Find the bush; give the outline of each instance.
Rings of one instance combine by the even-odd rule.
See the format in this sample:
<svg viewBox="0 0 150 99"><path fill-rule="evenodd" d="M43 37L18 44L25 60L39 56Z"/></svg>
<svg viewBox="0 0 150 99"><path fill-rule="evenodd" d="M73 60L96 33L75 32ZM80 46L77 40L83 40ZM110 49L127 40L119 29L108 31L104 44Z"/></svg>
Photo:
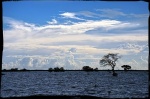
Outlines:
<svg viewBox="0 0 150 99"><path fill-rule="evenodd" d="M52 72L53 71L57 72L64 71L64 68L62 67L58 68L60 67L56 67L53 69L54 68L49 68L48 71Z"/></svg>
<svg viewBox="0 0 150 99"><path fill-rule="evenodd" d="M94 69L89 66L83 66L82 70L87 71L94 71L92 70Z"/></svg>

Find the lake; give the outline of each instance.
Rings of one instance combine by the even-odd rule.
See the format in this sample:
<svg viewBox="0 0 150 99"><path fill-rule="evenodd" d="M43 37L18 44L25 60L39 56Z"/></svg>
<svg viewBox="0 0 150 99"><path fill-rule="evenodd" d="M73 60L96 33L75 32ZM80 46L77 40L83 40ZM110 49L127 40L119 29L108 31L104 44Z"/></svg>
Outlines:
<svg viewBox="0 0 150 99"><path fill-rule="evenodd" d="M2 75L1 90L1 97L18 97L23 96L42 95L46 95L50 96L57 95L66 95L70 96L83 95L93 96L107 98L124 98L128 97L137 98L143 98L148 97L149 93L148 88L149 88L148 83L148 75L149 75L148 71L126 71L128 72L122 71L115 71L119 74L118 75L117 77L113 76L110 72L106 71L94 71L90 72L80 71L72 71L58 72L38 71L22 71L18 72L1 72L6 75Z"/></svg>

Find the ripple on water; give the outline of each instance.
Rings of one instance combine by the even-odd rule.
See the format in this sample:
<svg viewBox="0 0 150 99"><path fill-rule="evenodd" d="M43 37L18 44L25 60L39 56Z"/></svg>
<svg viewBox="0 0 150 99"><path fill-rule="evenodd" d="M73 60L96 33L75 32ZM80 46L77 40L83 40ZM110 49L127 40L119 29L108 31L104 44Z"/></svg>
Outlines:
<svg viewBox="0 0 150 99"><path fill-rule="evenodd" d="M31 72L15 72L9 73L11 72L5 72L5 76L2 76L2 83L1 96L3 97L20 96L41 95L88 95L102 97L122 98L127 97L136 97L140 98L144 97L148 97L148 73L143 71L143 72L130 71L126 73L124 72L118 72L118 77L113 77L110 73L102 71L96 72L91 72L71 71L67 71L59 73L60 72L50 72L35 71Z"/></svg>

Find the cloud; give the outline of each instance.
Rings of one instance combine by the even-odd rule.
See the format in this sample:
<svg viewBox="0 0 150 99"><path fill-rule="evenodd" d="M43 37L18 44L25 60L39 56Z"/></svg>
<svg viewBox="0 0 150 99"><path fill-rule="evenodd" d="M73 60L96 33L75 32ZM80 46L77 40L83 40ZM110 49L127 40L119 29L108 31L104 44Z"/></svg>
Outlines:
<svg viewBox="0 0 150 99"><path fill-rule="evenodd" d="M28 48L17 51L19 50L15 50L11 48L8 50L10 54L8 55L11 55L7 58L4 57L7 55L4 55L3 59L3 63L6 65L16 66L20 68L40 69L46 69L50 67L64 67L67 69L81 69L82 66L87 65L93 66L95 67L99 67L99 61L102 56L108 53L118 53L124 57L129 59L127 61L123 59L123 63L121 64L125 64L131 61L132 59L137 60L137 62L140 64L137 66L141 66L142 61L145 67L147 63L146 63L140 59L140 55L138 55L138 51L133 49L132 50L124 49L113 49L95 48L88 46L58 46L54 46L52 47L56 49L55 50L49 49L47 49L47 47L39 49L39 51L35 49L34 51L33 48L30 52ZM138 64L133 61L131 65L136 64ZM141 55L145 56L144 57L148 55L146 53ZM12 51L15 51L15 53L14 52L10 53ZM137 54L135 57L135 53ZM139 59L135 59L138 58L139 56ZM20 55L22 55L22 56L18 56ZM14 57L15 59L12 58ZM7 53L6 51L5 53ZM25 56L24 54L25 52ZM19 55L18 54L19 52ZM19 61L16 61L17 60Z"/></svg>
<svg viewBox="0 0 150 99"><path fill-rule="evenodd" d="M71 12L66 12L59 15L63 16L63 18L68 18L80 20L84 20L84 19L77 17L76 18L76 14Z"/></svg>
<svg viewBox="0 0 150 99"><path fill-rule="evenodd" d="M100 69L110 69L108 65L108 68L104 68L100 67L99 62L103 55L108 54L102 52L101 54L99 53L95 54L91 53L87 53L91 51L84 52L78 51L80 49L76 49L76 51L70 51L70 49L73 50L76 48L68 48L68 50L64 51L58 51L51 53L50 53L47 55L16 55L4 56L3 59L3 68L10 69L8 68L13 68L15 67L20 69L24 68L29 69L42 69L46 70L51 67L53 68L56 67L63 67L66 69L81 69L82 67L83 66L88 65L94 68L97 67ZM140 57L137 56L137 55L131 54L133 55L123 55L123 56L117 63L117 67L116 65L115 69L122 69L120 66L124 64L127 64L132 66L132 69L146 70L148 67L147 61L141 61ZM116 50L116 52L120 52L120 50ZM86 51L86 48L83 50ZM99 51L101 52L100 49ZM140 66L142 65L143 67Z"/></svg>
<svg viewBox="0 0 150 99"><path fill-rule="evenodd" d="M126 14L120 11L118 10L120 9L96 9L96 11L100 11L101 13L98 15L101 17L105 17L112 18L120 16L126 16Z"/></svg>
<svg viewBox="0 0 150 99"><path fill-rule="evenodd" d="M116 27L117 25L119 29L119 25L123 24L123 22L114 20L99 20L83 22L77 22L71 25L55 24L48 24L44 26L38 26L30 24L31 23L21 22L19 24L19 21L15 22L13 19L13 23L17 24L17 25L21 24L22 25L22 29L17 28L14 26L12 26L13 28L6 30L4 30L4 47L11 52L11 48L12 49L17 53L21 51L32 54L45 54L50 52L54 52L54 50L59 51L59 49L62 50L67 50L70 48L74 48L83 53L88 53L95 54L102 53L106 53L110 52L110 49L104 48L99 48L95 45L104 44L107 44L111 42L111 44L115 43L116 42L147 42L148 38L148 36L141 33L141 35L130 34L130 35L123 34L119 35L99 35L87 35L86 32L90 30L92 30L96 28L108 28L113 27L118 28ZM120 51L115 49L111 49L111 52L115 52L118 51L123 54L127 54L132 52L137 54L138 50L120 49ZM23 29L23 27L28 28L32 31L27 31ZM11 24L9 25L13 25L15 24ZM95 44L94 46L93 44L94 42ZM69 50L72 51L73 49Z"/></svg>
<svg viewBox="0 0 150 99"><path fill-rule="evenodd" d="M92 18L97 18L101 17L110 18L121 17L119 16L123 17L121 16L126 16L128 15L122 12L118 10L120 9L96 9L96 13L94 10L94 12L90 11L86 11L72 12L67 12L60 14L62 16L68 18L74 18L76 16L82 16ZM134 16L134 14L131 15Z"/></svg>
<svg viewBox="0 0 150 99"><path fill-rule="evenodd" d="M13 31L13 33L19 33L21 34L17 36L30 36L28 37L35 36L46 36L50 35L67 34L83 34L89 31L90 31L94 30L99 29L99 31L109 33L108 31L116 30L120 29L120 30L124 29L124 31L125 31L132 28L138 28L140 25L138 23L134 23L126 22L115 20L88 20L84 22L75 22L71 24L55 24L59 22L55 19L52 19L52 21L48 23L51 23L49 24L48 24L40 26L35 25L35 24L17 21L13 20L14 21L9 21L8 23L11 28L8 30L4 30L4 34L6 34L5 32L9 33L9 35L11 35Z"/></svg>
<svg viewBox="0 0 150 99"><path fill-rule="evenodd" d="M137 44L131 43L124 43L126 44L119 45L119 47L117 48L122 49L128 49L133 50L131 49L135 50L133 49L140 51L138 52L142 51L144 46L142 44L142 46Z"/></svg>
<svg viewBox="0 0 150 99"><path fill-rule="evenodd" d="M98 14L93 12L87 11L79 11L81 12L76 12L77 15L88 17L98 17L100 15Z"/></svg>
<svg viewBox="0 0 150 99"><path fill-rule="evenodd" d="M144 19L142 18L148 18L149 15L147 14L139 14L129 13L125 13L123 12L119 9L96 9L97 12L101 12L98 14L96 13L92 15L96 15L100 17L113 18L125 17L128 18L135 18L132 20L136 19L140 19L138 18L142 19L140 18Z"/></svg>
<svg viewBox="0 0 150 99"><path fill-rule="evenodd" d="M148 18L149 15L147 14L141 14L127 13L122 12L121 9L97 9L94 11L86 11L72 12L65 12L61 14L58 14L64 18L68 18L80 20L86 20L86 18L103 18L112 19L121 18L125 17L126 19L135 18L132 20L139 19ZM79 17L85 17L84 19Z"/></svg>
<svg viewBox="0 0 150 99"><path fill-rule="evenodd" d="M77 49L76 48L72 48L68 51L72 52L76 52Z"/></svg>
<svg viewBox="0 0 150 99"><path fill-rule="evenodd" d="M50 24L57 24L58 23L56 19L52 19L52 21L48 21L47 23Z"/></svg>
<svg viewBox="0 0 150 99"><path fill-rule="evenodd" d="M133 13L129 14L129 16L127 16L132 18L134 17L135 18L148 18L149 15L147 14L131 14Z"/></svg>
<svg viewBox="0 0 150 99"><path fill-rule="evenodd" d="M3 30L4 38L4 49L3 68L8 68L15 67L31 69L47 69L50 67L63 67L69 69L81 69L85 65L89 65L93 67L99 67L99 59L104 55L111 52L114 53L118 53L128 58L124 61L123 61L117 65L125 64L127 63L133 65L133 68L141 69L141 65L145 65L144 69L147 69L147 63L144 56L147 56L148 51L147 50L148 47L144 47L143 45L133 44L136 43L146 43L147 45L148 39L148 30L142 27L141 21L123 21L115 19L98 19L93 20L83 19L78 16L91 17L96 17L100 14L87 11L80 12L73 13L71 12L67 12L60 14L63 18L67 18L67 20L63 19L65 23L61 23L56 19L52 19L51 21L47 21L47 24L43 25L38 25L31 23L29 23L12 19L13 18L4 17L4 24L6 24L10 27ZM127 15L118 11L119 12L116 11L112 17L123 16ZM107 16L106 10L99 10L102 12ZM117 44L124 44L119 47L116 48ZM108 12L113 12L109 8ZM77 19L74 23L72 19ZM104 47L104 45L108 47Z"/></svg>
<svg viewBox="0 0 150 99"><path fill-rule="evenodd" d="M147 63L148 63L148 59L146 60L147 59L143 59L142 55L141 58L141 60Z"/></svg>

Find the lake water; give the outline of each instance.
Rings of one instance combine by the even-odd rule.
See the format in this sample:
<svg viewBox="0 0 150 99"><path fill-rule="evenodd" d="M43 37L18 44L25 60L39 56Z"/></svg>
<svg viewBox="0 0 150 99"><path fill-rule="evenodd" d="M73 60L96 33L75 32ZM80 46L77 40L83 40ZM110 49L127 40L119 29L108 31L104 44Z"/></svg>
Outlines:
<svg viewBox="0 0 150 99"><path fill-rule="evenodd" d="M141 98L148 97L149 93L148 88L148 71L126 71L128 72L122 71L115 71L119 74L118 75L117 77L113 76L110 72L106 71L95 71L91 72L79 71L72 71L58 72L38 71L27 71L23 72L3 72L2 78L1 87L1 97L12 97L38 95L66 95L70 96L81 95L85 95L101 97L107 98L105 97L116 98L124 98L128 97L137 98Z"/></svg>

